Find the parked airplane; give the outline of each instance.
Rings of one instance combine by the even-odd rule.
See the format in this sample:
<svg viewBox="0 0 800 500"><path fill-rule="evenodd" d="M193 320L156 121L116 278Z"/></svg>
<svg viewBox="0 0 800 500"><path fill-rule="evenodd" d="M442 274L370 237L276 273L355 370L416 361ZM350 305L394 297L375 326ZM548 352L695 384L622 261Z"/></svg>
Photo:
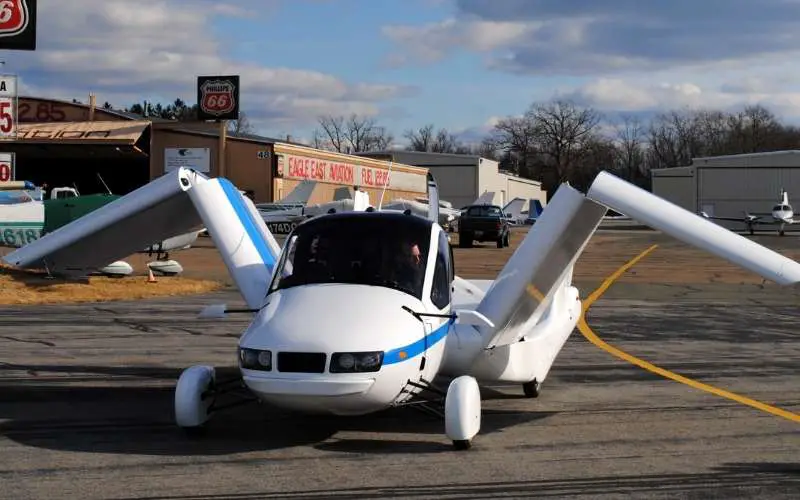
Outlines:
<svg viewBox="0 0 800 500"><path fill-rule="evenodd" d="M254 316L237 343L240 375L232 380L218 380L213 366L200 365L187 368L178 378L173 406L178 427L195 431L226 405L221 396L243 389L249 397L296 410L358 416L397 406L425 407L444 417L446 435L457 449L469 448L482 423L479 381L520 383L526 396L536 397L552 366L582 314L580 294L572 283L573 267L609 207L783 285L800 282L800 264L603 171L584 194L564 183L495 280L466 280L455 275L452 252L439 221L436 182L429 180L431 213L427 217L375 211L329 214L307 220L293 231L281 249L249 199L242 196L226 178L210 178L182 167L125 196L113 206L105 206L2 258L9 265L26 268L75 259L88 268L105 265L150 241L205 224L247 306L243 309L229 309L223 303L205 307L200 316L217 317L240 312ZM436 378L452 377L446 389L438 388Z"/></svg>
<svg viewBox="0 0 800 500"><path fill-rule="evenodd" d="M298 225L309 218L328 213L332 210L336 212L342 212L364 210L369 204L369 195L362 191L351 192L347 187L336 188L333 201L311 205L307 205L317 181L304 180L285 198L275 203L264 203L255 205L273 235L286 236Z"/></svg>
<svg viewBox="0 0 800 500"><path fill-rule="evenodd" d="M0 184L0 246L15 248L19 248L32 242L87 213L121 198L120 195L102 193L87 195L80 195L77 189L69 187L56 187L51 190L47 199L41 188L28 181L11 181ZM145 253L151 256L156 254L156 260L147 264L150 269L161 274L177 274L183 271L178 262L169 259L169 252L189 248L197 239L200 231L192 231L172 236L132 253ZM121 260L97 270L103 274L116 276L132 274L133 268L126 262Z"/></svg>
<svg viewBox="0 0 800 500"><path fill-rule="evenodd" d="M754 226L758 224L778 224L778 234L783 237L785 233L785 225L800 223L800 220L794 219L794 214L793 209L788 200L788 192L781 190L781 201L774 205L770 213L751 213L744 210L744 217L737 218L733 217L726 217L710 216L704 211L700 212L704 217L709 219L741 222L745 223L750 234L754 234ZM764 217L770 217L770 219L764 219Z"/></svg>

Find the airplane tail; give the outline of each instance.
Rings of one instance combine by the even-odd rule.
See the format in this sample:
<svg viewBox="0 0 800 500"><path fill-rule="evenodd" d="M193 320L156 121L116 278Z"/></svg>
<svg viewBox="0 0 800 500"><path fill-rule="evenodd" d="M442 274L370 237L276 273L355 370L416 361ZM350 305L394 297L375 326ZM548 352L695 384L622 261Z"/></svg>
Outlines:
<svg viewBox="0 0 800 500"><path fill-rule="evenodd" d="M782 189L781 192L781 204L784 205L788 205L789 203L788 196L788 192Z"/></svg>
<svg viewBox="0 0 800 500"><path fill-rule="evenodd" d="M294 189L279 201L278 203L289 204L306 204L310 198L316 186L316 181L306 179L297 184Z"/></svg>
<svg viewBox="0 0 800 500"><path fill-rule="evenodd" d="M224 178L210 179L191 169L180 168L170 172L126 195L65 225L35 241L3 257L7 264L21 268L45 268L54 273L73 274L91 271L138 252L143 248L173 236L206 227L219 250L232 277L249 307L259 307L265 295L280 248L259 215L255 205Z"/></svg>
<svg viewBox="0 0 800 500"><path fill-rule="evenodd" d="M522 198L517 197L513 199L502 208L504 214L511 216L511 219L516 222L520 217L525 202L526 201Z"/></svg>
<svg viewBox="0 0 800 500"><path fill-rule="evenodd" d="M540 199L529 199L529 206L528 211L529 217L538 218L543 213L543 208Z"/></svg>
<svg viewBox="0 0 800 500"><path fill-rule="evenodd" d="M566 185L562 185L526 237L488 290L477 308L494 326L480 326L487 348L514 343L530 332L544 317L552 300L570 292L572 267L594 233L608 208L617 211L687 243L707 251L781 285L800 283L800 264L769 249L606 172L600 172L585 195Z"/></svg>

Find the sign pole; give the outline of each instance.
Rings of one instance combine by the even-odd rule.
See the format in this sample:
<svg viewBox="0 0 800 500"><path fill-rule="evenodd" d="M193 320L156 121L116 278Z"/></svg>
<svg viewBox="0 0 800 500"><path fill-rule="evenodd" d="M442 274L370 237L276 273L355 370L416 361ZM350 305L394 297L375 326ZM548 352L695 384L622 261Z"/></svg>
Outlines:
<svg viewBox="0 0 800 500"><path fill-rule="evenodd" d="M222 177L226 176L226 150L227 128L227 120L219 120L219 134L218 157L218 176Z"/></svg>

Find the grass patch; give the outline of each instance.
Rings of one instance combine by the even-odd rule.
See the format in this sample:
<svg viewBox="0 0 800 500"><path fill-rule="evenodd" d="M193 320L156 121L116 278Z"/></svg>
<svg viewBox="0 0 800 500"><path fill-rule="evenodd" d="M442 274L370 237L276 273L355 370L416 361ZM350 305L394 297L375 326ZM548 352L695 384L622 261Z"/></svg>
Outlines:
<svg viewBox="0 0 800 500"><path fill-rule="evenodd" d="M155 283L148 282L148 276L129 276L116 278L101 276L93 276L80 280L57 278L49 279L44 271L14 269L0 264L0 305L24 305L69 303L102 302L199 294L215 291L223 288L224 284L216 281L192 279L175 276L165 277L157 276Z"/></svg>

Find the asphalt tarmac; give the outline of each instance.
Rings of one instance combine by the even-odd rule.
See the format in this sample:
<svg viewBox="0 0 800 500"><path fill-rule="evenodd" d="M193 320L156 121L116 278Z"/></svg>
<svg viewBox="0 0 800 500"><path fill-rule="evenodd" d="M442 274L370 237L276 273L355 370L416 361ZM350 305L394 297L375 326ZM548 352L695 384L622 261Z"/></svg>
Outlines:
<svg viewBox="0 0 800 500"><path fill-rule="evenodd" d="M212 296L84 305L0 309L0 498L135 498L202 499L311 498L487 498L491 497L648 498L800 498L799 423L651 373L592 345L576 328L536 399L525 399L519 386L485 386L482 428L471 451L454 452L445 436L443 421L407 408L366 417L336 418L296 415L255 403L215 415L205 436L189 438L175 428L172 418L172 389L182 369L193 364L211 364L232 375L238 334L249 323L246 316L210 321L195 318L204 304L223 301L239 303L237 293L225 290ZM655 241L661 246L611 287L586 314L591 331L609 344L671 371L793 413L800 414L800 343L795 325L799 290L761 284L751 276L704 281L697 276L718 273L718 260L706 261L657 233L633 233L587 250L587 261L603 262L612 271ZM584 297L599 285L597 268L575 275ZM767 243L793 249L799 239L787 237ZM670 255L683 256L680 272L670 269ZM671 280L646 279L659 271Z"/></svg>

